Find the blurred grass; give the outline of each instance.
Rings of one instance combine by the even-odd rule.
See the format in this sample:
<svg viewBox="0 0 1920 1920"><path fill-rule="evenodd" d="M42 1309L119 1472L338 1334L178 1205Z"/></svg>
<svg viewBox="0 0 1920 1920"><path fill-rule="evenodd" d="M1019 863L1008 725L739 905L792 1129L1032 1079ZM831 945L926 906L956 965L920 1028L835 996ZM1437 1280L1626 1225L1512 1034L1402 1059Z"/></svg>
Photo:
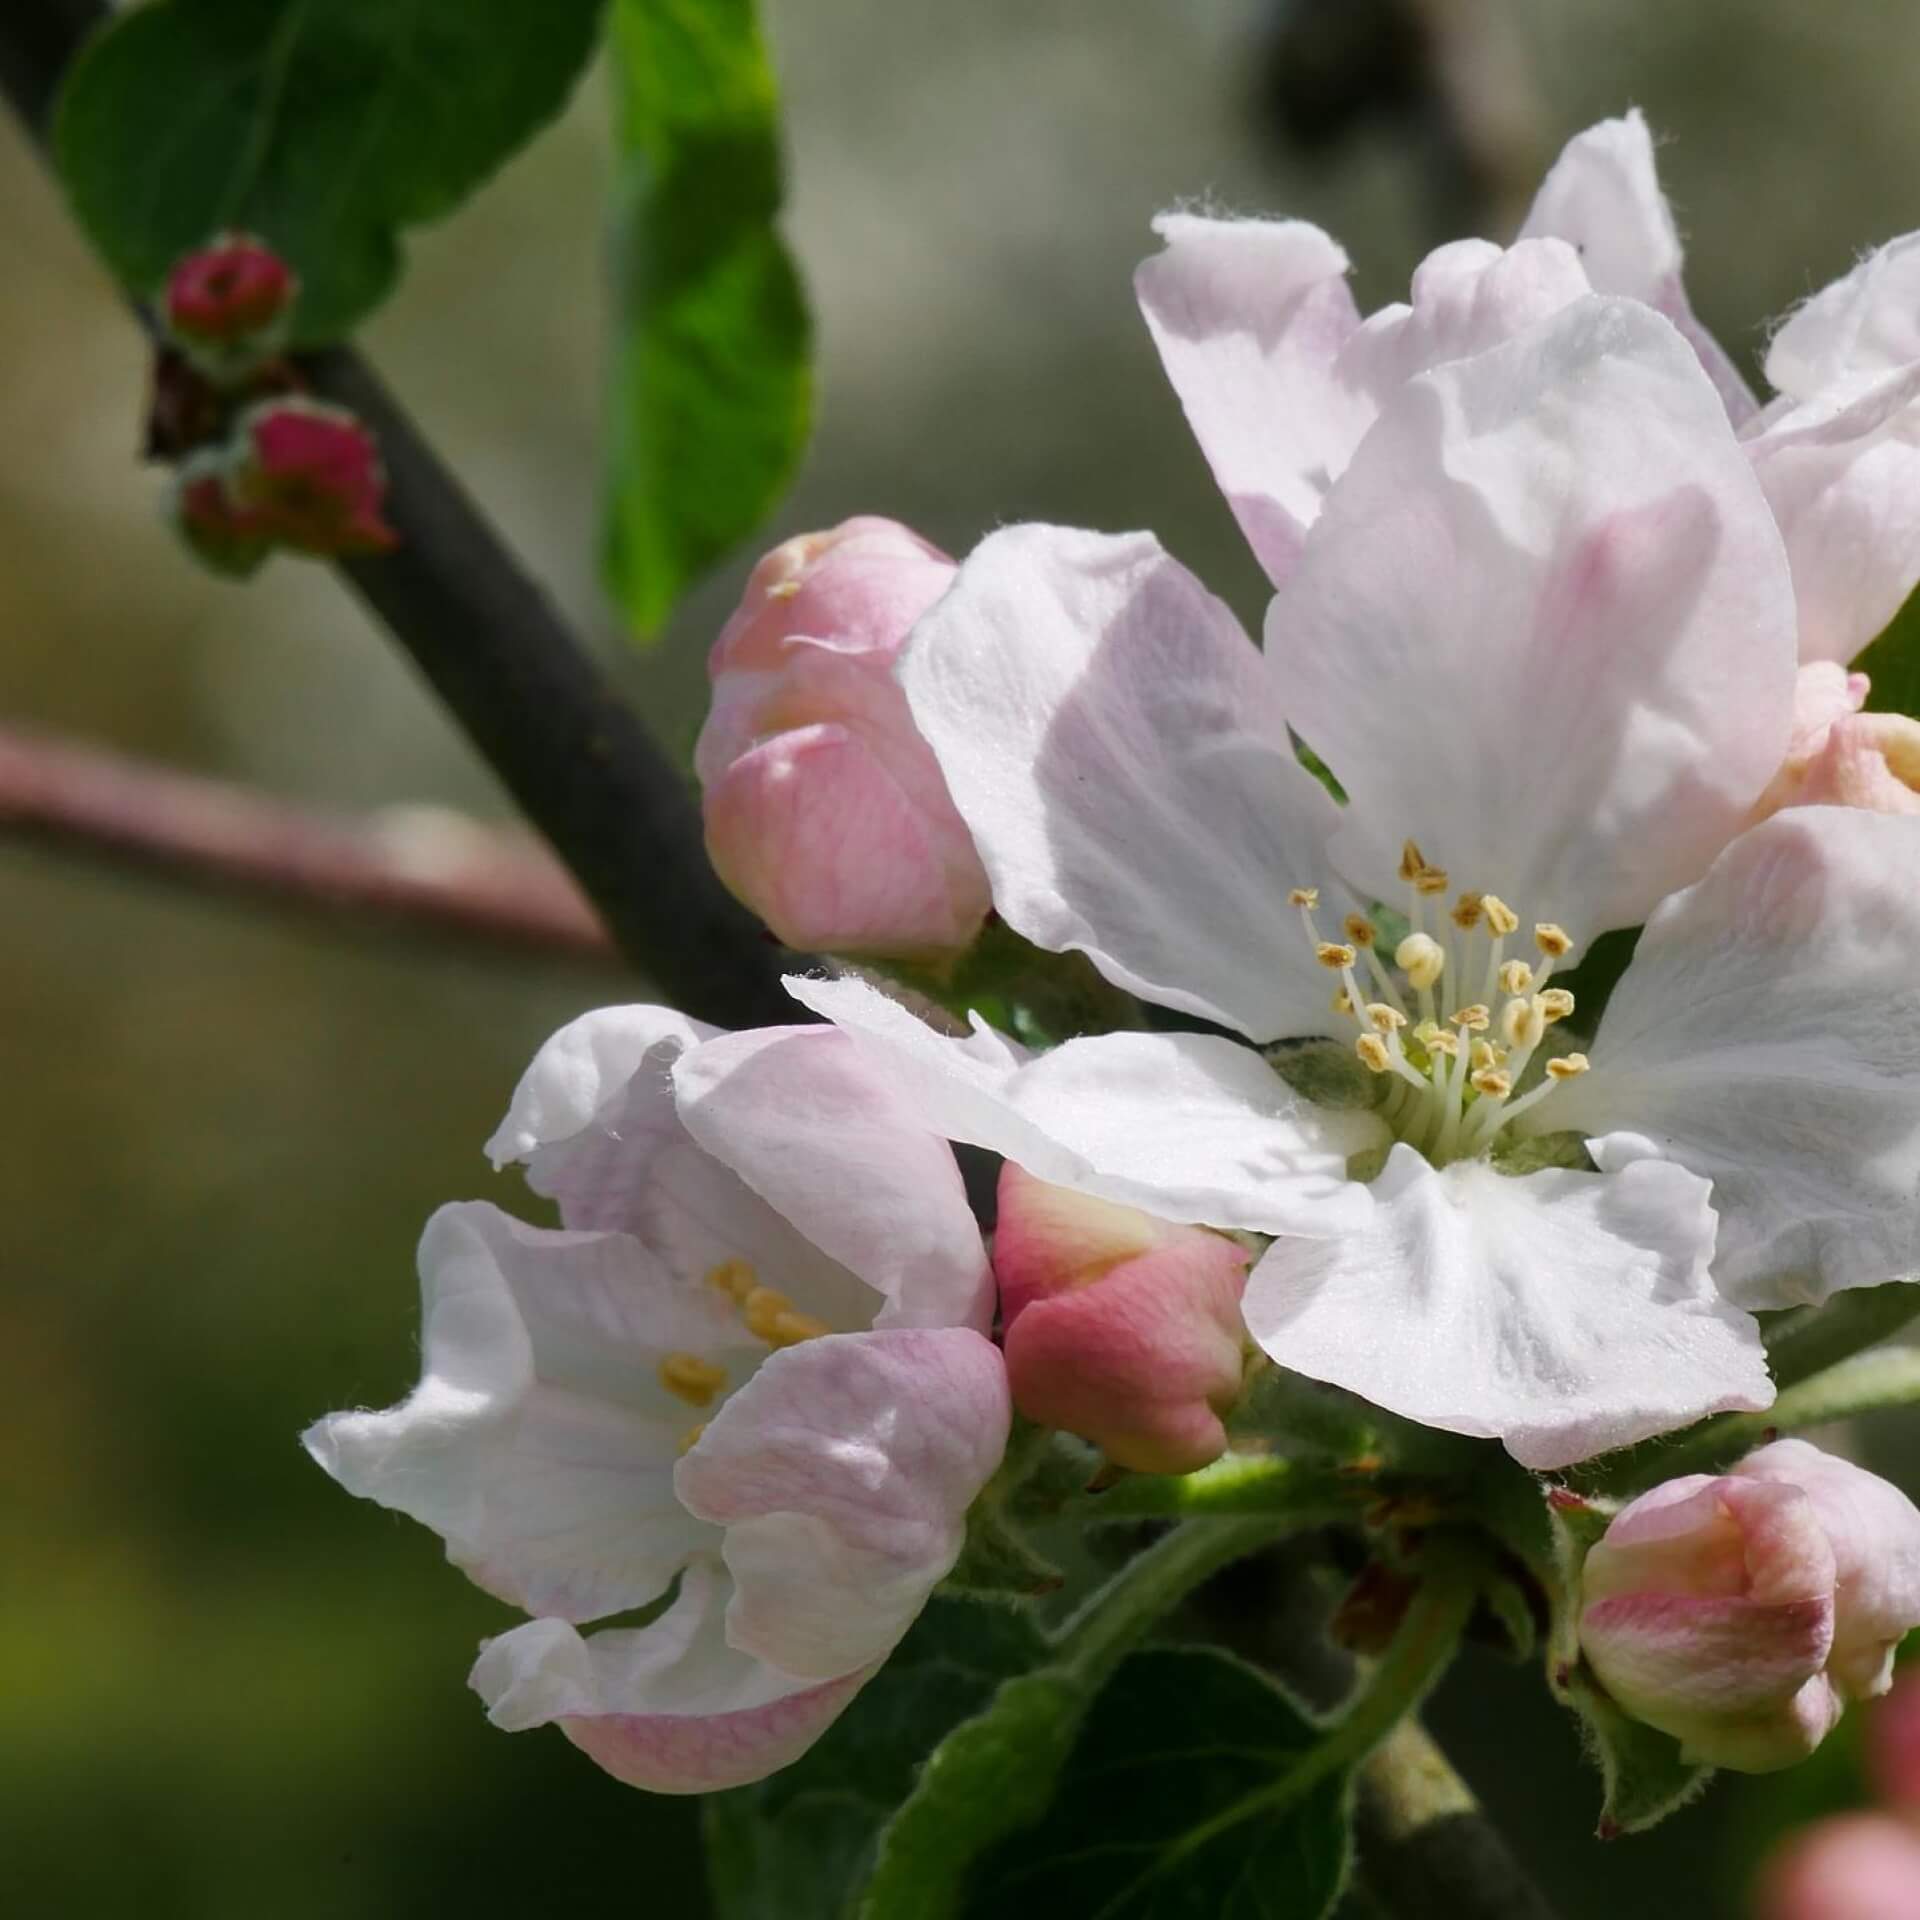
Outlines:
<svg viewBox="0 0 1920 1920"><path fill-rule="evenodd" d="M303 1459L295 1436L314 1414L403 1391L415 1357L414 1239L442 1199L519 1191L487 1173L478 1150L536 1040L596 995L580 979L360 941L0 849L0 1514L0 1895L8 1914L195 1920L591 1910L697 1917L691 1807L615 1787L550 1734L496 1735L463 1684L475 1641L509 1616L447 1568L431 1535L342 1495ZM1368 302L1396 297L1427 236L1405 146L1383 130L1313 171L1282 156L1250 108L1267 9L1248 0L983 1L937 12L867 0L785 1L771 21L790 100L796 238L822 321L823 429L776 533L878 508L957 548L1014 517L1154 528L1251 617L1260 587L1162 383L1127 290L1152 211L1182 196L1319 218L1350 246ZM21 142L4 134L0 162L0 712L347 806L432 799L497 813L494 787L328 575L279 562L251 589L203 580L174 553L136 464L139 346ZM1555 138L1636 100L1673 142L1662 157L1691 240L1695 305L1736 346L1875 238L1920 225L1920 11L1890 0L1813 11L1790 0L1624 0L1580 11L1507 0ZM619 653L593 583L603 102L595 92L467 212L417 245L410 283L368 342L392 380L576 618ZM1438 1718L1472 1778L1572 1920L1622 1911L1730 1920L1758 1836L1846 1783L1846 1753L1777 1782L1730 1786L1651 1840L1592 1846L1593 1787L1532 1674L1473 1659L1447 1689ZM662 650L621 668L662 733L684 746L699 720L700 653L739 585L740 566L698 593ZM1909 1429L1872 1434L1875 1463L1913 1481Z"/></svg>

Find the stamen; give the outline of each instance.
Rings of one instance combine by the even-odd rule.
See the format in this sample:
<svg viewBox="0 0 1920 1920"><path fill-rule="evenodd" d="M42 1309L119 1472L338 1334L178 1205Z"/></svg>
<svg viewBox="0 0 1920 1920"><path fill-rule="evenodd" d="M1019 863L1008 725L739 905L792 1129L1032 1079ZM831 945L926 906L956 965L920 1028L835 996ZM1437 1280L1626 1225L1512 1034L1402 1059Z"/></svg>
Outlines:
<svg viewBox="0 0 1920 1920"><path fill-rule="evenodd" d="M1423 992L1429 991L1441 976L1445 965L1445 954L1433 937L1423 933L1410 934L1395 951L1395 963L1404 971L1415 988Z"/></svg>
<svg viewBox="0 0 1920 1920"><path fill-rule="evenodd" d="M1417 893L1428 896L1445 893L1450 885L1450 877L1446 870L1427 866L1414 876L1411 883Z"/></svg>
<svg viewBox="0 0 1920 1920"><path fill-rule="evenodd" d="M1367 1005L1364 1010L1365 1018L1378 1034L1387 1034L1408 1024L1408 1017L1403 1011L1383 1003L1375 1002Z"/></svg>
<svg viewBox="0 0 1920 1920"><path fill-rule="evenodd" d="M1405 1011L1404 1003L1398 988L1380 957L1376 947L1370 946L1364 949L1367 964L1382 997L1401 1011Z"/></svg>
<svg viewBox="0 0 1920 1920"><path fill-rule="evenodd" d="M685 1351L673 1351L664 1356L658 1364L657 1375L663 1387L678 1398L697 1408L708 1407L727 1380L725 1370L693 1353Z"/></svg>
<svg viewBox="0 0 1920 1920"><path fill-rule="evenodd" d="M750 1332L778 1348L793 1345L831 1332L826 1323L796 1310L785 1295L771 1288L756 1287L742 1304L743 1317Z"/></svg>
<svg viewBox="0 0 1920 1920"><path fill-rule="evenodd" d="M1319 897L1319 889L1314 887L1296 887L1289 891L1288 904L1296 908L1311 909L1318 905Z"/></svg>
<svg viewBox="0 0 1920 1920"><path fill-rule="evenodd" d="M1488 1068L1476 1072L1472 1075L1470 1084L1485 1097L1492 1099L1501 1099L1511 1092L1512 1082L1508 1074L1496 1068Z"/></svg>
<svg viewBox="0 0 1920 1920"><path fill-rule="evenodd" d="M1360 1035L1355 1044L1356 1053L1361 1061L1374 1073L1383 1074L1390 1070L1392 1059L1387 1043L1376 1033L1370 1032Z"/></svg>
<svg viewBox="0 0 1920 1920"><path fill-rule="evenodd" d="M709 1270L705 1276L706 1283L729 1296L737 1304L743 1304L759 1284L754 1268L745 1260L734 1258L721 1263Z"/></svg>
<svg viewBox="0 0 1920 1920"><path fill-rule="evenodd" d="M1452 1023L1464 1031L1481 1032L1490 1026L1490 1010L1484 1003L1475 1003L1457 1009L1451 1016Z"/></svg>
<svg viewBox="0 0 1920 1920"><path fill-rule="evenodd" d="M1352 966L1357 957L1356 948L1340 943L1322 941L1316 944L1315 955L1320 964L1334 971L1340 971Z"/></svg>
<svg viewBox="0 0 1920 1920"><path fill-rule="evenodd" d="M1500 1066L1508 1056L1505 1049L1487 1040L1477 1040L1472 1044L1471 1053L1472 1066L1477 1072Z"/></svg>
<svg viewBox="0 0 1920 1920"><path fill-rule="evenodd" d="M1548 1076L1555 1081L1566 1081L1577 1077L1590 1069L1590 1062L1587 1054L1576 1052L1547 1061L1545 1070Z"/></svg>
<svg viewBox="0 0 1920 1920"><path fill-rule="evenodd" d="M1482 896L1482 908L1489 928L1496 937L1503 938L1515 932L1520 924L1518 915L1502 900L1497 895L1487 894Z"/></svg>
<svg viewBox="0 0 1920 1920"><path fill-rule="evenodd" d="M1428 870L1428 863L1415 842L1409 839L1404 842L1398 872L1401 881L1413 883L1420 874Z"/></svg>
<svg viewBox="0 0 1920 1920"><path fill-rule="evenodd" d="M1443 1029L1434 1028L1424 1033L1423 1042L1428 1054L1454 1058L1459 1054L1461 1044L1458 1036Z"/></svg>
<svg viewBox="0 0 1920 1920"><path fill-rule="evenodd" d="M1484 900L1481 894L1474 892L1462 892L1451 912L1452 923L1463 931L1472 931L1480 924L1484 916Z"/></svg>
<svg viewBox="0 0 1920 1920"><path fill-rule="evenodd" d="M1509 1047L1528 1053L1539 1044L1547 1023L1539 997L1510 999L1503 1008L1501 1018L1501 1032Z"/></svg>
<svg viewBox="0 0 1920 1920"><path fill-rule="evenodd" d="M1525 961L1515 959L1504 962L1498 972L1498 981L1503 991L1511 995L1525 995L1533 985L1533 970Z"/></svg>
<svg viewBox="0 0 1920 1920"><path fill-rule="evenodd" d="M1536 925L1534 932L1535 942L1541 952L1556 961L1570 953L1574 944L1571 938L1562 927L1554 923L1541 923Z"/></svg>
<svg viewBox="0 0 1920 1920"><path fill-rule="evenodd" d="M1371 948L1377 938L1378 930L1374 924L1363 916L1357 913L1347 916L1343 924L1343 931L1357 948L1366 949Z"/></svg>
<svg viewBox="0 0 1920 1920"><path fill-rule="evenodd" d="M1548 1024L1554 1024L1570 1016L1575 1008L1575 997L1569 990L1562 988L1546 988L1536 997Z"/></svg>
<svg viewBox="0 0 1920 1920"><path fill-rule="evenodd" d="M1331 1010L1337 1014L1351 1014L1356 1011L1352 998L1344 986L1335 992L1331 1002Z"/></svg>

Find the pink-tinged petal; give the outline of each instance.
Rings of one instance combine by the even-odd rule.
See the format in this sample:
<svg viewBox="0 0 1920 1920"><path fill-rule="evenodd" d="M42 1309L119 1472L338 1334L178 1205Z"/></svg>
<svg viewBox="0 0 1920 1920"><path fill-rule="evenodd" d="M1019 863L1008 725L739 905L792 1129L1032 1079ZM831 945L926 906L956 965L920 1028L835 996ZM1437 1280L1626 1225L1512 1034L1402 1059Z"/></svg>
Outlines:
<svg viewBox="0 0 1920 1920"><path fill-rule="evenodd" d="M1409 836L1462 887L1496 892L1530 921L1556 921L1582 943L1604 929L1639 923L1662 896L1696 876L1744 821L1787 748L1794 687L1794 618L1788 570L1770 514L1708 382L1670 326L1640 305L1587 297L1503 345L1421 376L1402 389L1360 449L1267 617L1267 654L1291 723L1332 768L1352 799L1333 844L1346 878L1383 899L1401 898L1400 853Z"/></svg>
<svg viewBox="0 0 1920 1920"><path fill-rule="evenodd" d="M817 1685L784 1674L726 1644L723 1621L731 1586L721 1569L704 1558L690 1563L675 1601L660 1618L641 1630L610 1630L584 1638L561 1619L538 1619L487 1642L470 1678L495 1724L511 1732L556 1723L571 1741L617 1779L650 1792L681 1793L714 1792L761 1778L797 1759L844 1710L872 1670L859 1670Z"/></svg>
<svg viewBox="0 0 1920 1920"><path fill-rule="evenodd" d="M1423 1424L1501 1441L1529 1468L1555 1469L1717 1411L1770 1405L1772 1389L1755 1323L1720 1299L1707 1276L1715 1226L1706 1183L1669 1166L1631 1168L1615 1178L1551 1169L1511 1179L1481 1162L1461 1162L1436 1173L1414 1150L1398 1144L1372 1187L1373 1215L1361 1229L1323 1240L1278 1239L1249 1277L1242 1309L1253 1337L1278 1364L1342 1387Z"/></svg>
<svg viewBox="0 0 1920 1920"><path fill-rule="evenodd" d="M1591 1046L1593 1070L1555 1091L1538 1123L1584 1131L1602 1168L1656 1153L1712 1180L1720 1227L1714 1277L1728 1297L1753 1308L1801 1303L1920 1271L1920 888L1920 821L1846 809L1802 806L1775 815L1736 840L1698 885L1670 901L1651 919Z"/></svg>
<svg viewBox="0 0 1920 1920"><path fill-rule="evenodd" d="M1228 1446L1223 1417L1239 1399L1244 1375L1243 1329L1238 1307L1248 1256L1235 1242L1206 1230L1170 1225L1138 1211L1036 1180L1010 1161L1001 1172L993 1264L1000 1287L1007 1369L1015 1406L1031 1421L1082 1435L1120 1466L1146 1473L1190 1473L1218 1458Z"/></svg>
<svg viewBox="0 0 1920 1920"><path fill-rule="evenodd" d="M1774 334L1765 361L1766 376L1779 392L1797 401L1811 401L1854 376L1886 375L1920 362L1920 234L1910 234L1883 245L1842 278L1829 284L1790 315Z"/></svg>
<svg viewBox="0 0 1920 1920"><path fill-rule="evenodd" d="M688 1510L725 1528L723 1554L736 1589L727 1611L727 1641L790 1674L825 1681L883 1660L960 1554L967 1509L1003 1457L1011 1416L1004 1364L993 1344L969 1330L900 1330L817 1339L775 1354L709 1424L677 1469L676 1486Z"/></svg>
<svg viewBox="0 0 1920 1920"><path fill-rule="evenodd" d="M1875 713L1857 715L1832 726L1819 753L1808 762L1796 799L1797 803L1842 806L1889 814L1920 815L1920 722L1898 714Z"/></svg>
<svg viewBox="0 0 1920 1920"><path fill-rule="evenodd" d="M1755 1920L1913 1920L1920 1911L1920 1833L1886 1814L1858 1813L1824 1819L1789 1838L1766 1862L1759 1879Z"/></svg>
<svg viewBox="0 0 1920 1920"><path fill-rule="evenodd" d="M530 1611L585 1621L647 1602L664 1590L691 1551L718 1545L715 1530L682 1509L671 1482L680 1440L696 1415L661 1384L660 1364L669 1353L696 1353L738 1382L762 1353L707 1289L678 1287L625 1236L555 1232L529 1227L480 1202L442 1208L429 1223L420 1248L423 1309L423 1376L409 1398L389 1411L334 1413L308 1430L303 1443L316 1462L351 1492L413 1517L445 1538L449 1558L485 1589Z"/></svg>
<svg viewBox="0 0 1920 1920"><path fill-rule="evenodd" d="M1269 1232L1339 1233L1368 1216L1367 1191L1346 1177L1349 1157L1385 1144L1386 1129L1375 1113L1317 1108L1293 1093L1254 1050L1214 1035L1120 1033L1074 1039L1034 1057L983 1026L963 1038L938 1035L903 1007L857 979L826 981L788 977L788 990L814 1011L859 1038L927 1127L1014 1160L1041 1179L1177 1221Z"/></svg>
<svg viewBox="0 0 1920 1920"><path fill-rule="evenodd" d="M1774 418L1745 444L1777 520L1790 560L1799 616L1802 660L1849 662L1891 622L1920 576L1920 363L1884 376L1849 377L1808 402Z"/></svg>
<svg viewBox="0 0 1920 1920"><path fill-rule="evenodd" d="M732 1169L807 1240L884 1296L875 1325L990 1328L993 1280L951 1148L918 1117L907 1099L850 1036L828 1027L760 1030L722 1037L679 1056L673 1074L679 1113L693 1139Z"/></svg>
<svg viewBox="0 0 1920 1920"><path fill-rule="evenodd" d="M1884 1693L1891 1684L1894 1649L1907 1632L1920 1623L1920 1513L1900 1490L1880 1477L1802 1440L1780 1440L1751 1454L1732 1470L1734 1478L1765 1486L1783 1485L1804 1490L1832 1548L1836 1572L1834 1645L1827 1667L1837 1687L1846 1698L1864 1698Z"/></svg>
<svg viewBox="0 0 1920 1920"><path fill-rule="evenodd" d="M1652 140L1644 119L1637 109L1620 118L1601 122L1571 140L1543 181L1522 230L1522 237L1556 237L1575 247L1594 291L1624 296L1651 306L1676 326L1707 370L1733 423L1742 424L1755 410L1755 401L1743 377L1721 347L1693 315L1682 284L1682 246L1670 208L1658 183Z"/></svg>
<svg viewBox="0 0 1920 1920"><path fill-rule="evenodd" d="M1165 247L1139 267L1134 281L1143 314L1190 425L1255 555L1276 584L1284 577L1333 477L1344 465L1372 417L1365 399L1346 390L1333 376L1334 361L1359 322L1346 282L1347 256L1324 232L1304 222L1218 219L1167 213L1153 223Z"/></svg>
<svg viewBox="0 0 1920 1920"><path fill-rule="evenodd" d="M902 677L920 730L931 743L990 874L997 909L1020 932L1049 950L1081 950L1116 984L1264 1039L1325 1028L1328 977L1315 966L1287 892L1328 879L1322 848L1337 811L1321 785L1299 765L1258 654L1230 613L1148 535L1110 536L1028 525L993 534L965 561L955 588L917 627L902 661Z"/></svg>

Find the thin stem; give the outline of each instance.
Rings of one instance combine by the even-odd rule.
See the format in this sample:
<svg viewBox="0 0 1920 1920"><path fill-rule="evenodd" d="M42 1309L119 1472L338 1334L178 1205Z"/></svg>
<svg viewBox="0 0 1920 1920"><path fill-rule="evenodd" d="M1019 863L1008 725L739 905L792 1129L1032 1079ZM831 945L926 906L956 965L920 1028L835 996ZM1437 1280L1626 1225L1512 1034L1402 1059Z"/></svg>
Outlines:
<svg viewBox="0 0 1920 1920"><path fill-rule="evenodd" d="M333 818L296 807L244 787L147 764L78 744L20 734L0 725L0 837L71 852L212 891L389 927L614 967L619 964L605 930L566 872L538 844L436 809L389 813L369 819Z"/></svg>
<svg viewBox="0 0 1920 1920"><path fill-rule="evenodd" d="M1285 1458L1264 1454L1229 1454L1205 1469L1185 1476L1136 1476L1123 1480L1104 1493L1086 1496L1067 1509L1067 1516L1090 1523L1161 1516L1194 1519L1264 1515L1287 1519L1300 1528L1351 1520L1378 1498L1378 1490L1363 1478L1333 1470L1307 1468Z"/></svg>

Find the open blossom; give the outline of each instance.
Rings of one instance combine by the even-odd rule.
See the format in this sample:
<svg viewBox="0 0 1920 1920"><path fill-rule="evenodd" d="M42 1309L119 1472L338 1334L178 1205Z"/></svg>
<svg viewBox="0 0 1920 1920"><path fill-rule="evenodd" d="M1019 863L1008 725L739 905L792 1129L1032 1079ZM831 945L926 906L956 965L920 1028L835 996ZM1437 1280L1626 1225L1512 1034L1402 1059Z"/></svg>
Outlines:
<svg viewBox="0 0 1920 1920"><path fill-rule="evenodd" d="M1887 1692L1896 1644L1920 1619L1920 1512L1889 1482L1801 1441L1783 1439L1750 1455L1724 1476L1688 1475L1657 1487L1624 1507L1588 1555L1582 1576L1581 1645L1601 1683L1626 1712L1676 1737L1690 1760L1752 1772L1790 1765L1812 1751L1836 1723L1846 1703Z"/></svg>
<svg viewBox="0 0 1920 1920"><path fill-rule="evenodd" d="M1920 1262L1920 820L1807 806L1749 825L1788 748L1808 616L1763 463L1737 433L1738 382L1685 310L1672 231L1634 120L1574 142L1515 247L1443 247L1415 276L1412 304L1358 319L1334 243L1303 224L1172 217L1138 284L1161 353L1222 485L1276 584L1260 653L1224 606L1150 538L1017 525L988 537L915 630L900 667L910 704L987 867L998 912L1042 948L1083 951L1117 985L1240 1034L1122 1033L1076 1039L1036 1057L988 1028L947 1039L856 980L792 982L796 995L888 1058L931 1125L1004 1154L1039 1178L1177 1221L1275 1236L1246 1283L1246 1326L1274 1360L1434 1426L1499 1439L1525 1464L1548 1469L1773 1393L1751 1312L1904 1276ZM1568 971L1597 934L1646 924L1590 1048L1570 1046ZM1316 1038L1352 1051L1373 1097L1310 1098L1291 1060ZM1344 806L1300 766L1296 736L1333 771Z"/></svg>
<svg viewBox="0 0 1920 1920"><path fill-rule="evenodd" d="M977 934L991 904L985 873L891 669L911 625L951 584L956 568L945 555L896 522L864 516L787 542L762 559L708 659L715 697L696 749L709 854L724 882L789 945L807 951L934 957L966 948Z"/></svg>
<svg viewBox="0 0 1920 1920"><path fill-rule="evenodd" d="M1011 1417L1002 1360L987 1338L991 1277L949 1148L913 1122L842 1036L818 1027L723 1035L664 1009L639 1005L585 1015L541 1048L489 1150L559 1204L561 1229L534 1228L482 1202L442 1208L421 1241L424 1329L421 1383L392 1410L333 1414L306 1435L308 1450L343 1486L430 1525L475 1582L535 1617L486 1644L471 1677L496 1724L512 1730L554 1723L614 1776L655 1791L705 1791L761 1777L804 1751L882 1662L958 1555L968 1506L1001 1458ZM583 1624L664 1601L650 1625L581 1634Z"/></svg>
<svg viewBox="0 0 1920 1920"><path fill-rule="evenodd" d="M992 1261L999 1290L1006 1361L1015 1406L1032 1421L1080 1434L1101 1448L1113 1463L1143 1473L1188 1473L1208 1464L1227 1449L1223 1419L1240 1397L1245 1369L1239 1303L1248 1257L1238 1244L1218 1234L1160 1221L1135 1209L1039 1181L1009 1161L1000 1178Z"/></svg>

